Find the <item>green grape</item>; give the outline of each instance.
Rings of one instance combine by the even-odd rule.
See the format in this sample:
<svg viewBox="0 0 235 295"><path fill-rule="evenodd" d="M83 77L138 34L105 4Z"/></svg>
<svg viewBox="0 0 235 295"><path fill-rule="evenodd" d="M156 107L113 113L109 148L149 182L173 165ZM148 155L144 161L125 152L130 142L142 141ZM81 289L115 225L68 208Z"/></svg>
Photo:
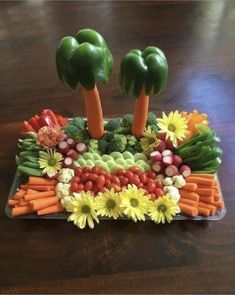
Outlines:
<svg viewBox="0 0 235 295"><path fill-rule="evenodd" d="M101 159L105 162L109 161L113 161L113 160L112 156L105 154L103 155L102 155Z"/></svg>
<svg viewBox="0 0 235 295"><path fill-rule="evenodd" d="M122 158L123 160L123 156L122 153L118 152L112 152L110 155L114 160L118 158Z"/></svg>
<svg viewBox="0 0 235 295"><path fill-rule="evenodd" d="M129 151L125 151L123 154L124 159L132 159L134 162L134 157Z"/></svg>

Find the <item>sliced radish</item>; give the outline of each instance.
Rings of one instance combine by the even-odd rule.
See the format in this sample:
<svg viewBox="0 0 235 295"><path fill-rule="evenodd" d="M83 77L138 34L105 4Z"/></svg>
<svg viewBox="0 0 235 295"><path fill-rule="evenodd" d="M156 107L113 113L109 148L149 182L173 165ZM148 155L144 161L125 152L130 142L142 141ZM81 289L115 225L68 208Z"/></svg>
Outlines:
<svg viewBox="0 0 235 295"><path fill-rule="evenodd" d="M181 165L182 163L182 158L181 157L177 155L173 155L173 165L177 166L177 167Z"/></svg>
<svg viewBox="0 0 235 295"><path fill-rule="evenodd" d="M169 165L165 170L165 174L170 177L174 176L178 174L178 168L174 165Z"/></svg>
<svg viewBox="0 0 235 295"><path fill-rule="evenodd" d="M159 151L155 151L150 154L151 159L153 162L157 162L162 160L162 156L160 152Z"/></svg>
<svg viewBox="0 0 235 295"><path fill-rule="evenodd" d="M167 149L163 151L162 154L163 157L168 156L173 156L173 154L171 150Z"/></svg>
<svg viewBox="0 0 235 295"><path fill-rule="evenodd" d="M66 154L69 150L70 148L67 142L65 141L61 141L58 146L59 153L60 151L62 154Z"/></svg>
<svg viewBox="0 0 235 295"><path fill-rule="evenodd" d="M63 167L68 168L72 168L73 166L74 160L70 157L66 157L63 162Z"/></svg>
<svg viewBox="0 0 235 295"><path fill-rule="evenodd" d="M78 143L76 146L76 150L81 154L86 152L87 151L87 147L86 144L82 143Z"/></svg>
<svg viewBox="0 0 235 295"><path fill-rule="evenodd" d="M171 156L164 156L162 160L163 164L166 165L171 165L173 162L173 157Z"/></svg>
<svg viewBox="0 0 235 295"><path fill-rule="evenodd" d="M162 140L160 140L160 141L156 147L154 148L156 152L157 151L162 152L166 149L166 145L164 141Z"/></svg>
<svg viewBox="0 0 235 295"><path fill-rule="evenodd" d="M163 167L162 163L159 161L160 162L155 162L152 166L152 170L157 173L160 173L162 171Z"/></svg>
<svg viewBox="0 0 235 295"><path fill-rule="evenodd" d="M183 177L187 177L191 174L191 170L189 166L185 165L184 165L180 167L180 173Z"/></svg>
<svg viewBox="0 0 235 295"><path fill-rule="evenodd" d="M56 179L57 178L57 174L59 173L56 172L47 172L46 174L48 178L52 179Z"/></svg>
<svg viewBox="0 0 235 295"><path fill-rule="evenodd" d="M75 150L71 149L66 153L66 157L67 156L73 159L74 160L76 160L78 158L78 154Z"/></svg>
<svg viewBox="0 0 235 295"><path fill-rule="evenodd" d="M69 138L67 134L63 133L61 140L62 141L67 141L68 137Z"/></svg>
<svg viewBox="0 0 235 295"><path fill-rule="evenodd" d="M67 141L68 144L70 148L75 148L76 144L74 140L72 138L68 138Z"/></svg>

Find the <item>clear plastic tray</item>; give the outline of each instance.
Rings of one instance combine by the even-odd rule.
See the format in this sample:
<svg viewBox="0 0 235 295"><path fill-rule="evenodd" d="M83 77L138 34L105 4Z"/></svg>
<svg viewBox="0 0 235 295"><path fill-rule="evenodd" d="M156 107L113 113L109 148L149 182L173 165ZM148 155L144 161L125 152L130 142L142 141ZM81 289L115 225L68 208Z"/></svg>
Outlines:
<svg viewBox="0 0 235 295"><path fill-rule="evenodd" d="M12 217L11 212L11 208L7 205L6 204L5 211L6 215L11 218L26 219L67 219L69 214L65 213L56 213L39 216L35 213L29 214L23 216L17 217ZM225 216L226 212L226 208L225 207L221 209L218 209L215 215L213 216L206 217L200 216L193 218L191 218L185 215L181 214L179 214L174 217L174 220L193 220L197 221L202 220L219 220L223 218ZM8 199L12 199L18 187L25 182L22 176L17 172L16 171L10 191ZM221 189L221 185L220 188L220 192L222 200L224 200L223 195ZM126 218L121 218L119 219L126 220L130 220ZM107 220L109 218L99 218ZM218 180L218 176L216 175L216 176Z"/></svg>

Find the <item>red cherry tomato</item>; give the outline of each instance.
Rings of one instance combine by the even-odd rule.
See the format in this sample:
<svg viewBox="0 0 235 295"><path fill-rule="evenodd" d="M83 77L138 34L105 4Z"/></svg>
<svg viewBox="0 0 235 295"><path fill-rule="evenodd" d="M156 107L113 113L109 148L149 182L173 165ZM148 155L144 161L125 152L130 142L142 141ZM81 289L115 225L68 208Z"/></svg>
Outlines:
<svg viewBox="0 0 235 295"><path fill-rule="evenodd" d="M120 168L118 169L117 169L115 174L118 176L122 176L120 175L124 176L126 172L125 169Z"/></svg>
<svg viewBox="0 0 235 295"><path fill-rule="evenodd" d="M79 185L78 183L78 188L77 192L80 192L84 190L84 185L80 183Z"/></svg>
<svg viewBox="0 0 235 295"><path fill-rule="evenodd" d="M74 176L71 181L72 182L79 183L81 179L79 176Z"/></svg>
<svg viewBox="0 0 235 295"><path fill-rule="evenodd" d="M152 201L155 201L156 200L156 196L155 193L151 193L150 196Z"/></svg>
<svg viewBox="0 0 235 295"><path fill-rule="evenodd" d="M110 179L106 179L105 182L105 186L108 187L109 187L110 183L111 185L111 180Z"/></svg>
<svg viewBox="0 0 235 295"><path fill-rule="evenodd" d="M99 174L100 170L100 168L99 168L95 166L94 166L91 171L91 172L95 174Z"/></svg>
<svg viewBox="0 0 235 295"><path fill-rule="evenodd" d="M83 167L82 169L83 173L87 173L91 172L91 168L87 167Z"/></svg>
<svg viewBox="0 0 235 295"><path fill-rule="evenodd" d="M120 186L120 182L119 178L115 175L112 175L110 181L111 179L111 183L114 183Z"/></svg>
<svg viewBox="0 0 235 295"><path fill-rule="evenodd" d="M78 184L76 182L72 182L71 184L71 188L72 192L78 192Z"/></svg>
<svg viewBox="0 0 235 295"><path fill-rule="evenodd" d="M163 185L161 181L160 180L156 180L155 183L157 188L162 189L163 187Z"/></svg>
<svg viewBox="0 0 235 295"><path fill-rule="evenodd" d="M128 171L130 171L135 174L139 174L137 173L141 172L140 168L136 166L134 166L128 169Z"/></svg>
<svg viewBox="0 0 235 295"><path fill-rule="evenodd" d="M105 172L104 172L100 175L102 175L107 179L111 179L111 175L109 173Z"/></svg>
<svg viewBox="0 0 235 295"><path fill-rule="evenodd" d="M99 175L103 175L108 172L106 172L106 171L100 168L97 169L99 169L97 174Z"/></svg>
<svg viewBox="0 0 235 295"><path fill-rule="evenodd" d="M92 180L90 181L95 182L97 180L98 176L98 175L94 173L90 173L88 177L88 180Z"/></svg>
<svg viewBox="0 0 235 295"><path fill-rule="evenodd" d="M156 184L152 182L153 183L149 182L147 186L147 189L149 193L153 193L156 189Z"/></svg>
<svg viewBox="0 0 235 295"><path fill-rule="evenodd" d="M90 173L84 173L81 177L81 182L83 182L83 183L87 181L89 174Z"/></svg>
<svg viewBox="0 0 235 295"><path fill-rule="evenodd" d="M106 189L105 187L101 187L99 190L99 192L103 193Z"/></svg>
<svg viewBox="0 0 235 295"><path fill-rule="evenodd" d="M120 183L122 187L127 185L129 181L128 182L128 178L122 175L120 176L119 177Z"/></svg>
<svg viewBox="0 0 235 295"><path fill-rule="evenodd" d="M113 188L115 192L120 192L121 191L121 187L118 185L114 183L112 183L107 187L110 189L112 189Z"/></svg>
<svg viewBox="0 0 235 295"><path fill-rule="evenodd" d="M99 189L105 185L107 180L109 179L105 179L105 176L103 175L99 175L96 180L96 185L98 189Z"/></svg>
<svg viewBox="0 0 235 295"><path fill-rule="evenodd" d="M98 194L99 190L95 184L93 187L93 191L95 196Z"/></svg>
<svg viewBox="0 0 235 295"><path fill-rule="evenodd" d="M147 181L145 184L151 183L155 183L155 182L151 177L150 179L148 176Z"/></svg>
<svg viewBox="0 0 235 295"><path fill-rule="evenodd" d="M140 184L140 180L137 175L135 175L129 179L130 183L136 185L138 187Z"/></svg>
<svg viewBox="0 0 235 295"><path fill-rule="evenodd" d="M77 176L81 176L83 173L81 168L80 167L76 167L75 170L75 175Z"/></svg>
<svg viewBox="0 0 235 295"><path fill-rule="evenodd" d="M147 181L147 175L145 173L141 173L139 176L141 183L145 184Z"/></svg>
<svg viewBox="0 0 235 295"><path fill-rule="evenodd" d="M93 189L93 185L92 181L88 181L85 183L84 190L87 191L85 192L90 191Z"/></svg>
<svg viewBox="0 0 235 295"><path fill-rule="evenodd" d="M129 171L127 171L125 176L129 179L130 179L134 176L133 172Z"/></svg>
<svg viewBox="0 0 235 295"><path fill-rule="evenodd" d="M158 188L156 188L155 193L156 197L159 197L164 195L164 193L162 189Z"/></svg>
<svg viewBox="0 0 235 295"><path fill-rule="evenodd" d="M144 184L142 183L140 183L138 187L139 188L144 188Z"/></svg>
<svg viewBox="0 0 235 295"><path fill-rule="evenodd" d="M154 179L156 178L156 176L155 172L151 171L150 170L147 174L149 178Z"/></svg>

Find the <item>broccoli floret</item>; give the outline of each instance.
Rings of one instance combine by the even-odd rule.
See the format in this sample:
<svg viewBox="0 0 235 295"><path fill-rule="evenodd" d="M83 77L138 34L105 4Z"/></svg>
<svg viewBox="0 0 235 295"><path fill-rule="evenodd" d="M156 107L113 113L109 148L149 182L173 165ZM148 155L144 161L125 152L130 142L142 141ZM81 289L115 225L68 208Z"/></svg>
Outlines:
<svg viewBox="0 0 235 295"><path fill-rule="evenodd" d="M158 133L158 129L159 130L157 125L151 125L149 126L153 132Z"/></svg>
<svg viewBox="0 0 235 295"><path fill-rule="evenodd" d="M109 145L108 146L109 152L117 151L118 152L123 152L125 149L127 143L126 136L119 134L115 134L113 139L111 141Z"/></svg>
<svg viewBox="0 0 235 295"><path fill-rule="evenodd" d="M108 121L109 122L105 125L105 129L109 131L118 131L116 130L120 129L121 125L121 119L117 118L116 119L112 119Z"/></svg>
<svg viewBox="0 0 235 295"><path fill-rule="evenodd" d="M127 144L130 146L135 146L137 144L137 140L135 136L133 135L128 135L126 136L127 142Z"/></svg>
<svg viewBox="0 0 235 295"><path fill-rule="evenodd" d="M73 139L78 142L88 143L90 139L89 133L86 130L82 129L84 130L80 129L82 130L77 129L77 133L75 138Z"/></svg>
<svg viewBox="0 0 235 295"><path fill-rule="evenodd" d="M143 152L142 151L142 149L139 142L138 141L134 147L135 151L135 153Z"/></svg>
<svg viewBox="0 0 235 295"><path fill-rule="evenodd" d="M95 152L97 152L98 148L98 140L94 139L90 139L88 143L88 151Z"/></svg>
<svg viewBox="0 0 235 295"><path fill-rule="evenodd" d="M68 124L70 125L65 126L63 129L66 134L71 138L75 140L76 137L78 133L78 128L76 126L72 125Z"/></svg>
<svg viewBox="0 0 235 295"><path fill-rule="evenodd" d="M105 154L106 152L106 150L108 146L108 142L105 140L104 139L100 139L99 141L98 139L98 149L101 154Z"/></svg>
<svg viewBox="0 0 235 295"><path fill-rule="evenodd" d="M105 133L105 134L103 138L105 141L109 142L114 138L114 134L112 132L109 132Z"/></svg>
<svg viewBox="0 0 235 295"><path fill-rule="evenodd" d="M133 115L129 114L125 115L124 115L122 119L122 123L123 127L127 128L131 128L131 127L133 120Z"/></svg>
<svg viewBox="0 0 235 295"><path fill-rule="evenodd" d="M75 126L79 129L83 129L83 131L86 127L86 121L81 117L77 116L77 117L73 119L70 123L71 124Z"/></svg>
<svg viewBox="0 0 235 295"><path fill-rule="evenodd" d="M127 145L125 149L125 151L129 151L130 153L135 154L136 152L133 146Z"/></svg>
<svg viewBox="0 0 235 295"><path fill-rule="evenodd" d="M148 113L148 114L146 126L152 125L156 125L157 123L156 119L157 119L155 114L151 112Z"/></svg>

